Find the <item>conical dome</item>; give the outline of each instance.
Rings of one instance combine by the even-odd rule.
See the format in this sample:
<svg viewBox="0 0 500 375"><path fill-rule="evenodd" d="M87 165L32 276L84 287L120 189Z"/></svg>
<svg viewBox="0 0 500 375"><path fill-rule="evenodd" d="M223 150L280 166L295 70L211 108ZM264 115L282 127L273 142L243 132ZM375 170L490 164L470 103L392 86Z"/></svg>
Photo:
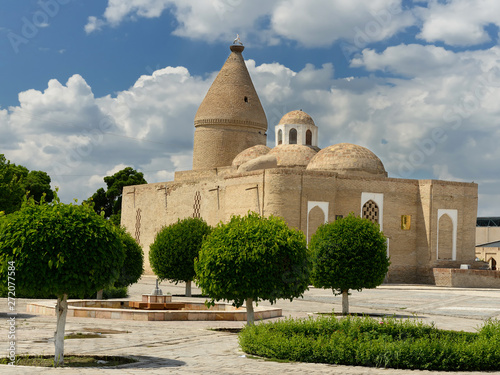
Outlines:
<svg viewBox="0 0 500 375"><path fill-rule="evenodd" d="M267 130L267 121L266 116L248 71L241 53L245 47L238 45L232 45L230 48L232 52L221 69L206 95L197 112L194 121L195 127L202 125L215 125L228 123L232 125L242 125Z"/></svg>
<svg viewBox="0 0 500 375"><path fill-rule="evenodd" d="M194 122L195 128L193 154L193 170L208 169L230 166L233 160L240 152L253 146L266 144L267 119L241 53L245 47L241 45L232 45L230 55L212 84L196 114Z"/></svg>

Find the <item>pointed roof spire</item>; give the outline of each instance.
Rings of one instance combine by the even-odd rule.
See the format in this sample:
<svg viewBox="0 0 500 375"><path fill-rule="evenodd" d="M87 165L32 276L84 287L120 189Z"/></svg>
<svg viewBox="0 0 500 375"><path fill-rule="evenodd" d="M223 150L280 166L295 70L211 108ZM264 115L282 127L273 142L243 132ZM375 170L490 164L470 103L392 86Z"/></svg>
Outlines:
<svg viewBox="0 0 500 375"><path fill-rule="evenodd" d="M215 79L201 104L196 114L194 122L195 127L202 125L238 125L267 130L267 120L259 98L255 89L241 53L244 49L243 44L234 44L230 46L231 53ZM241 43L238 37L235 41Z"/></svg>

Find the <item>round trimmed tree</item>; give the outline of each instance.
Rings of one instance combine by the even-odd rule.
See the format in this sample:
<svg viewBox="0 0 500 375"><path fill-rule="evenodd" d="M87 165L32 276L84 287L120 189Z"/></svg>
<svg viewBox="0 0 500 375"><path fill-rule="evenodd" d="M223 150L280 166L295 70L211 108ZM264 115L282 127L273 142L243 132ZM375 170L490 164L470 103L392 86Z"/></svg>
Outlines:
<svg viewBox="0 0 500 375"><path fill-rule="evenodd" d="M32 198L23 204L20 210L8 216L0 230L0 281L7 283L9 278L15 278L15 291L27 295L36 295L42 297L57 296L57 304L56 308L57 324L55 335L55 351L54 366L63 364L64 356L64 333L68 306L67 302L68 294L79 296L91 295L97 291L113 284L119 276L124 260L124 250L117 231L102 217L94 212L93 208L87 205L61 204L56 197L52 204L43 203L37 205Z"/></svg>
<svg viewBox="0 0 500 375"><path fill-rule="evenodd" d="M186 218L171 225L164 227L157 233L154 241L150 246L149 259L153 272L157 275L160 280L169 280L176 283L185 281L186 285L185 295L191 297L191 282L195 277L194 260L197 258L200 251L203 239L210 233L211 229L203 219L197 218Z"/></svg>
<svg viewBox="0 0 500 375"><path fill-rule="evenodd" d="M277 299L286 298L292 300L303 295L304 291L308 288L310 264L305 237L302 232L289 228L283 219L271 216L267 218L262 217L256 213L250 213L244 217L233 216L227 224L220 223L204 241L199 256L195 264L198 285L211 297L211 304L220 300L233 301L234 306L239 307L246 303L248 324L253 324L254 320L253 301L267 300L274 304Z"/></svg>
<svg viewBox="0 0 500 375"><path fill-rule="evenodd" d="M333 222L321 225L311 239L309 247L312 254L313 268L311 280L314 286L321 288L332 288L334 294L342 294L342 314L347 315L349 310L348 299L349 290L354 289L359 291L365 288L374 288L383 282L390 263L386 253L386 238L380 230L379 225L365 219L351 215Z"/></svg>
<svg viewBox="0 0 500 375"><path fill-rule="evenodd" d="M123 228L117 228L121 240L125 255L124 261L118 278L114 284L114 287L119 288L127 287L137 282L141 277L144 271L143 264L144 266L144 254L142 248L132 236Z"/></svg>

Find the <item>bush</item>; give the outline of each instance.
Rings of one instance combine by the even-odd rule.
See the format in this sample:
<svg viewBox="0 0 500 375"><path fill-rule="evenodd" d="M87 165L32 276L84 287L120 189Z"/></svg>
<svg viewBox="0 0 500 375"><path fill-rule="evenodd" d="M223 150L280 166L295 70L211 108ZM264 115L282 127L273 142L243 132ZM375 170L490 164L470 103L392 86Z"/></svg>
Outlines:
<svg viewBox="0 0 500 375"><path fill-rule="evenodd" d="M332 288L335 294L343 294L342 314L348 314L348 293L350 289L361 290L365 288L374 288L382 283L388 270L390 262L386 254L386 239L380 231L379 225L368 220L350 214L345 218L321 225L311 239L309 246L313 259L312 284L319 288Z"/></svg>
<svg viewBox="0 0 500 375"><path fill-rule="evenodd" d="M126 287L130 286L138 281L144 271L143 265L144 261L144 256L142 248L130 234L123 228L119 228L118 230L124 251L125 251L125 258L123 266L121 269L119 278L114 284L114 288L119 289L125 288L125 297L126 295ZM119 298L117 297L108 297L111 298Z"/></svg>
<svg viewBox="0 0 500 375"><path fill-rule="evenodd" d="M247 320L250 325L253 321L253 301L267 300L273 303L278 299L285 298L291 300L301 296L308 286L310 267L310 262L307 251L305 237L303 233L288 227L283 219L271 216L267 218L262 217L256 213L250 213L244 217L233 216L227 224L220 223L204 241L198 259L195 263L198 283L204 293L208 294L211 298L213 303L218 300L231 300L236 307L246 304L247 312Z"/></svg>
<svg viewBox="0 0 500 375"><path fill-rule="evenodd" d="M201 248L203 239L210 233L211 229L203 219L197 218L186 218L174 224L162 228L157 234L153 243L150 247L149 259L153 272L157 275L160 280L166 279L176 283L180 281L186 282L186 296L191 296L191 282L195 277L194 260L197 258Z"/></svg>
<svg viewBox="0 0 500 375"><path fill-rule="evenodd" d="M500 323L496 321L489 321L476 333L448 331L439 330L431 326L415 320L399 320L392 318L377 320L367 317L360 318L348 316L338 320L334 317L300 320L289 319L276 322L244 327L238 339L242 348L247 353L275 359L345 365L445 371L492 371L500 369Z"/></svg>

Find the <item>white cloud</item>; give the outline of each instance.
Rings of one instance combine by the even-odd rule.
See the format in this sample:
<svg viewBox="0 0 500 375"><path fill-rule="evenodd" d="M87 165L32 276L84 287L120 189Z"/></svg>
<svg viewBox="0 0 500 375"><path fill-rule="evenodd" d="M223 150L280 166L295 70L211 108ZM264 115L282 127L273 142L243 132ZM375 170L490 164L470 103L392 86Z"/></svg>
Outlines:
<svg viewBox="0 0 500 375"><path fill-rule="evenodd" d="M237 32L241 34L243 41L249 43L265 43L272 46L283 40L294 40L308 47L319 46L328 46L341 38L357 48L361 48L370 43L386 39L416 22L415 18L411 12L402 9L401 0L374 0L368 3L363 0L317 0L313 2L307 2L300 0L279 0L275 1L261 0L248 1L238 0L213 0L209 1L189 0L108 0L108 5L102 17L90 16L85 27L86 32L90 33L101 29L104 25L117 26L126 20L144 17L149 18L158 17L167 10L171 11L179 25L174 31L175 35L206 41L231 40Z"/></svg>
<svg viewBox="0 0 500 375"><path fill-rule="evenodd" d="M382 52L378 53L371 49L364 49L359 57L353 59L351 62L351 67L363 67L370 71L380 70L410 77L425 75L441 75L451 69L456 69L460 59L456 54L441 47L437 47L432 45L426 46L416 44L406 45L402 45L389 47Z"/></svg>
<svg viewBox="0 0 500 375"><path fill-rule="evenodd" d="M369 43L385 39L415 23L413 15L409 12L401 10L401 1L389 0L375 0L368 2L361 0L342 0L333 2L328 0L311 2L307 2L300 0L281 1L273 11L272 18L273 31L286 38L297 41L307 46L327 46L340 39L344 39L359 48Z"/></svg>
<svg viewBox="0 0 500 375"><path fill-rule="evenodd" d="M449 45L458 46L470 46L490 41L490 37L485 28L488 24L494 24L500 27L500 3L496 0L478 0L474 1L464 0L451 0L444 2L435 0L431 0L426 8L418 8L414 11L422 19L423 23L421 31L418 37L428 42L432 42L441 41Z"/></svg>
<svg viewBox="0 0 500 375"><path fill-rule="evenodd" d="M85 32L89 34L96 31L100 31L102 28L106 23L106 22L94 16L88 16L88 21L84 28Z"/></svg>

